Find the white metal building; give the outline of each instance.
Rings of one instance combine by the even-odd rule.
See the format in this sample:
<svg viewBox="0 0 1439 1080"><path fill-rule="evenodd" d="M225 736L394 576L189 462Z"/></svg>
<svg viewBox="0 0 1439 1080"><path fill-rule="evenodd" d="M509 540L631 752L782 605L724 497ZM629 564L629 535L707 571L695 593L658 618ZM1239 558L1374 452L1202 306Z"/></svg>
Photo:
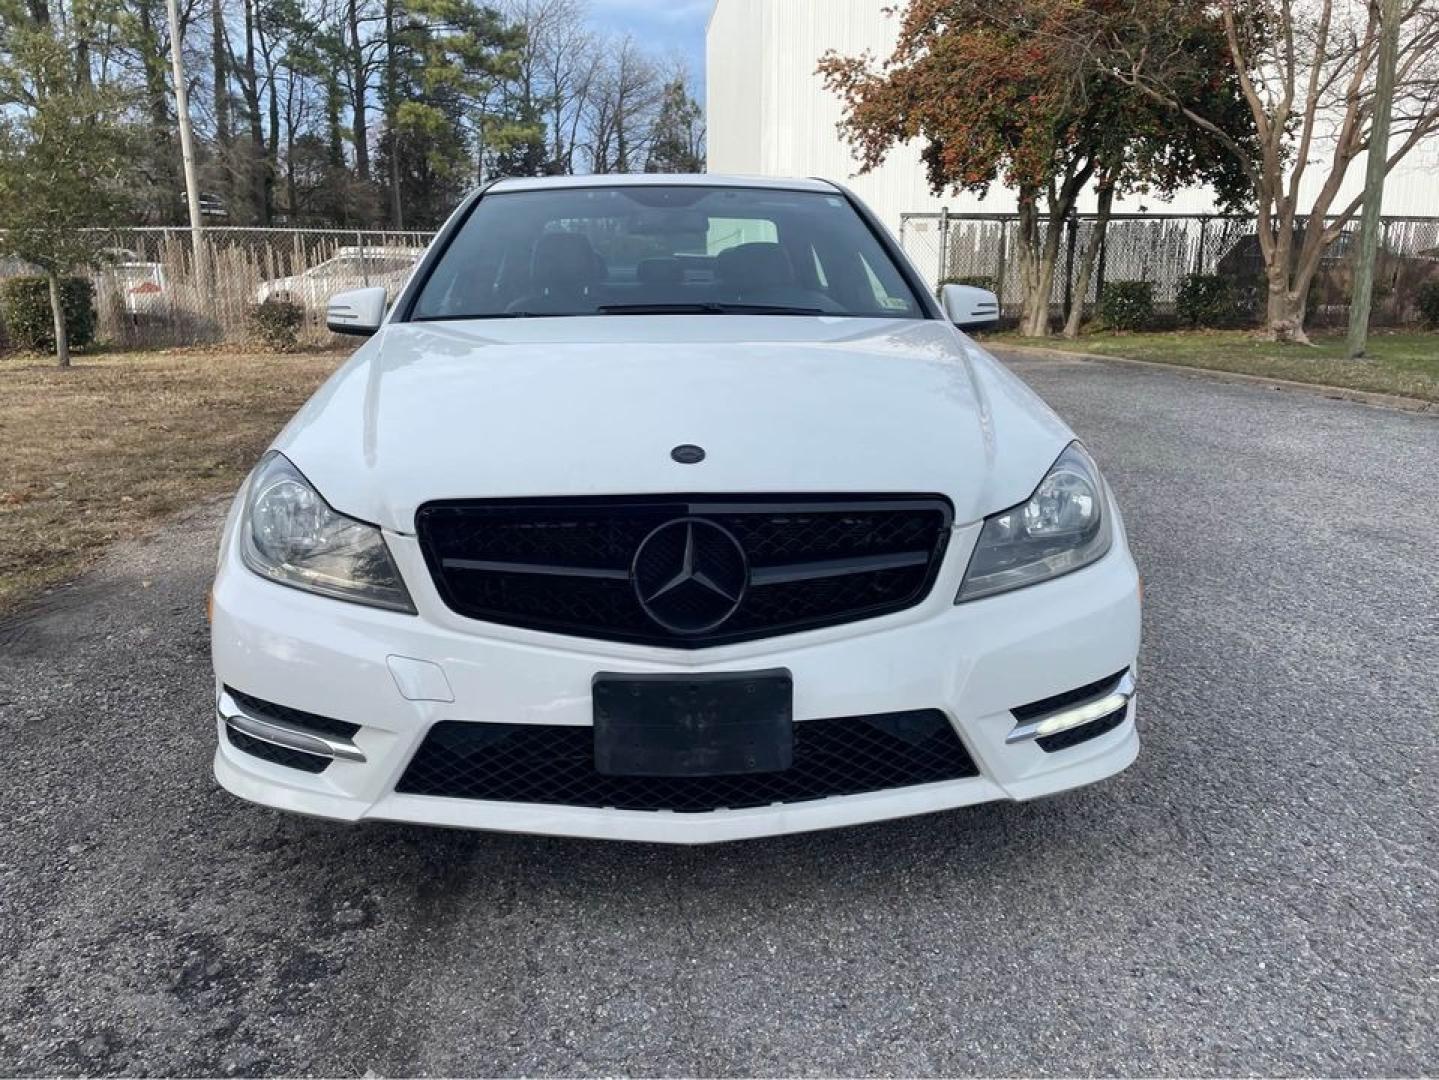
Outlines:
<svg viewBox="0 0 1439 1080"><path fill-rule="evenodd" d="M880 59L889 56L897 31L897 18L884 13L898 0L716 0L707 31L707 108L708 168L715 173L824 177L850 185L895 230L903 212L938 211L943 205L955 212L1005 212L1015 210L1014 195L997 184L983 200L969 192L935 197L928 190L918 142L896 149L878 171L857 176L858 165L835 130L842 113L838 99L827 91L816 71L818 59L830 48L848 56L867 51ZM1439 214L1439 142L1418 148L1389 176L1384 209L1387 214ZM1205 189L1184 190L1168 203L1151 197L1116 200L1116 211L1202 213L1214 210L1212 197ZM1351 165L1345 190L1350 194L1361 187L1364 168L1362 157ZM1311 169L1306 175L1307 186L1319 184L1323 169Z"/></svg>

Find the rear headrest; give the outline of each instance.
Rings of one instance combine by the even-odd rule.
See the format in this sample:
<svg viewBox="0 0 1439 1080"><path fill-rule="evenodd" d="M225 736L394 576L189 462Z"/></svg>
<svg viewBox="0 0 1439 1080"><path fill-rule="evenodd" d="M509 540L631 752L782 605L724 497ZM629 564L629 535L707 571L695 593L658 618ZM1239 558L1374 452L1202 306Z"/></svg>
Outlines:
<svg viewBox="0 0 1439 1080"><path fill-rule="evenodd" d="M758 287L793 284L796 276L788 254L777 242L755 242L738 245L722 252L716 258L717 275L727 283L745 287Z"/></svg>
<svg viewBox="0 0 1439 1080"><path fill-rule="evenodd" d="M637 276L640 281L647 284L681 284L684 279L684 269L678 259L659 257L643 259L637 264Z"/></svg>
<svg viewBox="0 0 1439 1080"><path fill-rule="evenodd" d="M531 269L533 285L545 288L557 286L581 286L593 284L603 279L605 272L603 261L593 248L588 238L579 233L561 232L548 232L540 235L535 244L532 255Z"/></svg>

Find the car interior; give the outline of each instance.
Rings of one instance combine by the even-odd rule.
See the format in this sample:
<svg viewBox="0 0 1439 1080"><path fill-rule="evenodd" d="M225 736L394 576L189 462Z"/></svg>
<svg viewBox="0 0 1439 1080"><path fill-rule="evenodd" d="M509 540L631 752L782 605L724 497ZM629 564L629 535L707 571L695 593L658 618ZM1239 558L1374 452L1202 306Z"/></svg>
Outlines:
<svg viewBox="0 0 1439 1080"><path fill-rule="evenodd" d="M921 310L896 267L845 200L797 192L747 192L753 205L708 213L702 205L711 189L678 189L692 205L657 206L608 198L583 203L570 193L528 192L495 195L481 200L441 259L419 297L412 318L425 319L607 314L719 313L724 311L915 317Z"/></svg>

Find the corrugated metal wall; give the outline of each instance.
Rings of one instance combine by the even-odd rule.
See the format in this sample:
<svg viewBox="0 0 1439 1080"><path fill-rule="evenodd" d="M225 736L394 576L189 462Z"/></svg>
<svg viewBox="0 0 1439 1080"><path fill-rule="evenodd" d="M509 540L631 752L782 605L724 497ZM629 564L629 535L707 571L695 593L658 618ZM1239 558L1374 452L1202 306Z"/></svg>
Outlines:
<svg viewBox="0 0 1439 1080"><path fill-rule="evenodd" d="M895 39L896 19L884 12L898 0L717 0L707 36L708 167L712 172L789 176L818 176L849 184L896 231L902 213L936 211L945 206L956 212L1012 212L1014 195L997 184L984 199L966 192L937 198L928 191L917 143L901 147L876 172L858 177L856 161L835 131L842 109L814 71L820 57L831 48L847 56L867 51L878 57L887 57ZM1389 178L1383 210L1390 214L1431 214L1439 203L1439 141L1415 151ZM1214 212L1213 198L1206 189L1182 190L1168 203L1149 196L1117 200L1116 211ZM1350 165L1344 198L1350 197L1362 185L1363 158ZM1323 163L1306 174L1301 206L1323 180Z"/></svg>

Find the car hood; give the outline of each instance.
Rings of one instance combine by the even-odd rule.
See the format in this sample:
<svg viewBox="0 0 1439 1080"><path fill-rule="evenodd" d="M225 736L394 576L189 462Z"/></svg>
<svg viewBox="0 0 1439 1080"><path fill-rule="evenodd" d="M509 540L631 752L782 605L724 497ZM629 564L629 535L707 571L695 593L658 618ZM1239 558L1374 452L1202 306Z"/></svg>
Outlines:
<svg viewBox="0 0 1439 1080"><path fill-rule="evenodd" d="M338 511L402 532L412 532L416 508L432 499L662 493L938 493L949 497L962 524L1026 499L1072 434L1024 384L943 321L724 315L534 318L390 324L361 348L298 413L275 442ZM688 466L672 460L671 449L686 442L705 448L704 462Z"/></svg>

